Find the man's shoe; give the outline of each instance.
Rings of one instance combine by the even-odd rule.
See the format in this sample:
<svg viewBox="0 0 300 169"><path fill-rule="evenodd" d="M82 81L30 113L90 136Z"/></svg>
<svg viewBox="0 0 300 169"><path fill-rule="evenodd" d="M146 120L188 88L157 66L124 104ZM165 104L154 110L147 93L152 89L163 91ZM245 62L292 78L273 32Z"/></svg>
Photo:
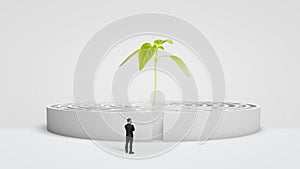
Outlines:
<svg viewBox="0 0 300 169"><path fill-rule="evenodd" d="M129 151L125 151L126 155L128 152Z"/></svg>
<svg viewBox="0 0 300 169"><path fill-rule="evenodd" d="M134 154L134 152L129 152L129 154Z"/></svg>

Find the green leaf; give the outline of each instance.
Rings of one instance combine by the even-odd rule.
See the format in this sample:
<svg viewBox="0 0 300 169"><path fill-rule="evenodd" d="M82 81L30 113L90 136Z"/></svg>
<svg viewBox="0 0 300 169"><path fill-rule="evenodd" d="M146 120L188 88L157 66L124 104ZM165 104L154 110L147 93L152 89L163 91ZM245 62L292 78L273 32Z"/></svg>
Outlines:
<svg viewBox="0 0 300 169"><path fill-rule="evenodd" d="M146 49L140 51L139 54L138 58L139 62L139 70L141 71L148 62L151 59L155 52L155 48L153 47Z"/></svg>
<svg viewBox="0 0 300 169"><path fill-rule="evenodd" d="M169 56L172 60L176 62L177 64L188 77L190 76L190 74L188 69L186 65L182 59L176 56L172 55L173 56Z"/></svg>
<svg viewBox="0 0 300 169"><path fill-rule="evenodd" d="M142 50L138 49L136 50L125 59L119 66L120 67L126 63L130 58L141 51Z"/></svg>
<svg viewBox="0 0 300 169"><path fill-rule="evenodd" d="M163 43L163 40L155 40L154 43L155 44L159 45Z"/></svg>
<svg viewBox="0 0 300 169"><path fill-rule="evenodd" d="M148 49L152 47L152 45L151 44L147 42L148 43L144 43L140 48L141 50L146 49Z"/></svg>
<svg viewBox="0 0 300 169"><path fill-rule="evenodd" d="M173 41L169 39L165 40L167 43L173 44Z"/></svg>
<svg viewBox="0 0 300 169"><path fill-rule="evenodd" d="M157 47L161 49L164 50L164 47L162 46L159 46Z"/></svg>
<svg viewBox="0 0 300 169"><path fill-rule="evenodd" d="M165 39L167 40L156 40L155 39L154 44L160 45L165 43L166 42L172 44L173 44L173 41L169 39Z"/></svg>

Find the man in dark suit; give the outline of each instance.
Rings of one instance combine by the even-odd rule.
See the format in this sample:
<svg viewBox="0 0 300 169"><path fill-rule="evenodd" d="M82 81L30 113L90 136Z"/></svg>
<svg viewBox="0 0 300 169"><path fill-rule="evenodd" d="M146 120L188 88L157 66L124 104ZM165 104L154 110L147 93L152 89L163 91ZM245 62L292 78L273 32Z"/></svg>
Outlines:
<svg viewBox="0 0 300 169"><path fill-rule="evenodd" d="M130 148L129 154L134 154L133 150L132 152L133 135L133 131L135 131L134 125L131 124L132 122L131 118L128 118L127 120L127 124L125 125L126 135L126 141L125 148L125 152L128 153L128 142L130 145L129 149Z"/></svg>

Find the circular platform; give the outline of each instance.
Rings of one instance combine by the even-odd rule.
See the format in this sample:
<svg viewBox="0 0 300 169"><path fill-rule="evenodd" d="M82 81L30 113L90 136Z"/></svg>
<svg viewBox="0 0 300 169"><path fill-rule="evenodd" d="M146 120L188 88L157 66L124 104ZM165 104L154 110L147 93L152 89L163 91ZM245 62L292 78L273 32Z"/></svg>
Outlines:
<svg viewBox="0 0 300 169"><path fill-rule="evenodd" d="M213 102L206 101L202 102L171 102L159 103L155 110L150 104L141 103L123 104L102 103L100 104L71 104L73 103L51 105L47 107L47 128L50 132L66 136L101 140L124 141L124 126L127 117L131 117L136 127L135 136L135 141L151 141L155 140L170 141L193 141L200 140L202 134L206 132L207 121L211 114L218 113L223 113L216 126L216 130L210 135L208 139L219 139L242 136L254 133L260 130L260 107L253 104L249 104L229 102ZM183 129L186 124L190 124L190 128Z"/></svg>

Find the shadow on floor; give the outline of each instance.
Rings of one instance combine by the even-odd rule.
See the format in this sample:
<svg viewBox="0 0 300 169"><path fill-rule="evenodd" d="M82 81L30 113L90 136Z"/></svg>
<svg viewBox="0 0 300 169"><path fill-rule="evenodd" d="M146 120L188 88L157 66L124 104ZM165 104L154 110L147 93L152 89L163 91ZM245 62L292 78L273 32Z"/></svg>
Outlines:
<svg viewBox="0 0 300 169"><path fill-rule="evenodd" d="M48 131L47 128L46 124L42 124L44 125L39 125L35 127L33 127L33 130L41 134L51 136L56 136L56 135Z"/></svg>

